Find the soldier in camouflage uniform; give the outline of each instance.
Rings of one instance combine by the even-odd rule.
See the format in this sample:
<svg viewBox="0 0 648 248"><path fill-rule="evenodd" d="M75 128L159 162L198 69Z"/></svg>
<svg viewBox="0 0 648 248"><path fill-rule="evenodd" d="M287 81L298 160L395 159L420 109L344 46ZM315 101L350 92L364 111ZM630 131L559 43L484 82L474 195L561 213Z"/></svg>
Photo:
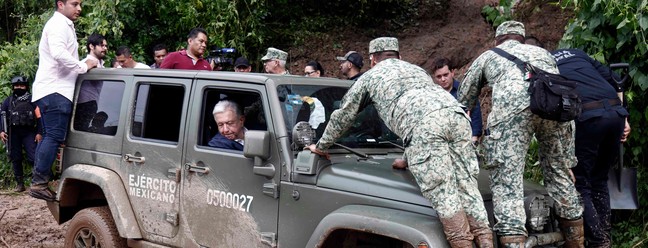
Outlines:
<svg viewBox="0 0 648 248"><path fill-rule="evenodd" d="M530 112L530 94L526 91L530 83L524 80L524 74L513 62L490 51L486 51L475 60L469 69L459 90L459 102L471 108L475 103L482 87L489 83L493 90L492 100L493 104L487 123L490 134L486 135L484 141L486 152L486 165L492 170L490 178L494 204L494 212L497 222L493 228L500 236L500 241L506 247L524 247L527 234L525 227L526 217L523 204L523 174L526 154L534 132L539 144L539 158L543 171L545 185L550 196L555 200L562 230L567 240L565 247L583 247L583 226L581 217L583 209L579 201L579 196L572 180L570 168L576 167L576 158L574 152L574 122L559 122L542 119ZM547 72L558 73L555 61L549 52L539 47L523 44L525 30L523 24L515 21L501 23L496 32L497 47Z"/></svg>
<svg viewBox="0 0 648 248"><path fill-rule="evenodd" d="M357 113L363 110L369 103L373 103L380 117L391 130L404 139L406 147L404 157L423 194L438 213L447 239L452 247L472 247L474 238L478 247L493 247L492 232L489 226L486 212L481 195L477 187L477 176L479 171L475 151L471 143L471 130L469 118L452 95L434 83L424 69L399 59L397 39L384 37L371 41L369 50L372 69L363 74L352 86L344 97L342 107L332 113L327 127L317 145L307 147L313 152L327 156L325 152L353 123Z"/></svg>
<svg viewBox="0 0 648 248"><path fill-rule="evenodd" d="M264 69L267 73L283 75L291 75L286 69L286 62L288 57L288 53L284 51L272 47L268 48L265 56L260 59L264 65Z"/></svg>

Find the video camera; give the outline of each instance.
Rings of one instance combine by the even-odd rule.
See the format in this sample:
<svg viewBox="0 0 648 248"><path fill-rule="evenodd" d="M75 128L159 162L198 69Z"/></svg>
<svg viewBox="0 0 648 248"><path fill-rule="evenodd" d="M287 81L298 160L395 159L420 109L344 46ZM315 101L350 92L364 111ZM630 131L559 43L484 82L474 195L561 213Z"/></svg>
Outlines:
<svg viewBox="0 0 648 248"><path fill-rule="evenodd" d="M232 57L228 57L228 56L232 56L236 54L236 49L234 48L219 48L215 46L209 51L209 56L205 59L210 63L213 61L215 65L220 65L224 68L233 66L234 59Z"/></svg>

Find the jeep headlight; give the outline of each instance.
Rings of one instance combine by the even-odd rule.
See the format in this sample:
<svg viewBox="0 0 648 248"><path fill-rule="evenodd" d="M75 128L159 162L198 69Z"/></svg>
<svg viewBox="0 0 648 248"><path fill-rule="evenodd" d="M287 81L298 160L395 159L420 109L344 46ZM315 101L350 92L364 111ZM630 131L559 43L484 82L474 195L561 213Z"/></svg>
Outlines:
<svg viewBox="0 0 648 248"><path fill-rule="evenodd" d="M527 226L534 232L539 232L543 231L545 225L549 221L550 211L549 205L544 195L531 195L525 198L525 207L527 218Z"/></svg>

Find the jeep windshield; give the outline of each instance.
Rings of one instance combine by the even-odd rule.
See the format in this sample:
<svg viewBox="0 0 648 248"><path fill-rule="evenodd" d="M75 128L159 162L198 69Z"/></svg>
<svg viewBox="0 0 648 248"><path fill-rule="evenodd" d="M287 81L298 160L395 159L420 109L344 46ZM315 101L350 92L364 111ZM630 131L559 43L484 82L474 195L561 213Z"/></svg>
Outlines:
<svg viewBox="0 0 648 248"><path fill-rule="evenodd" d="M343 96L349 88L345 87L310 84L308 85L279 85L277 88L279 101L287 130L290 138L292 135L292 129L298 123L303 121L308 123L315 132L315 136L314 143L320 139L325 129L331 114L333 111L340 108ZM380 118L372 103L359 112L353 124L335 143L351 148L385 148L396 149L396 151L402 151L398 147L402 145L402 140L387 127ZM292 147L296 150L301 150L301 147ZM331 148L335 149L340 146L334 146Z"/></svg>

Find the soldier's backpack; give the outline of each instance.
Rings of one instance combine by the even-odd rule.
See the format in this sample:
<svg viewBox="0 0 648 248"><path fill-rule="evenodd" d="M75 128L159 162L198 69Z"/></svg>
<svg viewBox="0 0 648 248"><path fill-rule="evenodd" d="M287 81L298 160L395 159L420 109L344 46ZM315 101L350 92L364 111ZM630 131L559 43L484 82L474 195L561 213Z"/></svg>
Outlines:
<svg viewBox="0 0 648 248"><path fill-rule="evenodd" d="M11 106L10 105L10 110L9 125L14 126L35 126L35 115L33 106L29 100L22 100L15 99L11 96L12 98L10 102Z"/></svg>
<svg viewBox="0 0 648 248"><path fill-rule="evenodd" d="M582 110L582 105L581 100L576 90L577 82L566 78L560 75L547 72L521 60L515 56L498 48L492 48L491 50L503 57L515 62L517 66L525 75L525 80L530 82L528 90L531 96L530 103L530 111L544 119L552 120L562 122L574 120L579 116Z"/></svg>

